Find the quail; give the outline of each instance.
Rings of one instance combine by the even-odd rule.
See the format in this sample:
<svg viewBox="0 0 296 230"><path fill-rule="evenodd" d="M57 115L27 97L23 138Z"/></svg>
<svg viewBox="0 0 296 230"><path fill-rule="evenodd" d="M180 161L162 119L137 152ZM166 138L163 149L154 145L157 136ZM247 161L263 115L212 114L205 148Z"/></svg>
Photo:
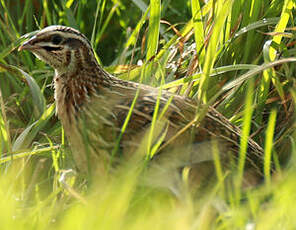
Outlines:
<svg viewBox="0 0 296 230"><path fill-rule="evenodd" d="M196 120L196 112L201 106L194 100L146 85L130 81L122 80L105 71L97 62L91 45L86 36L75 29L59 25L53 25L41 30L34 36L20 46L19 50L27 50L31 52L38 58L53 67L55 71L54 80L56 111L69 142L74 160L79 171L85 172L94 164L105 164L111 160L116 149L123 154L129 154L144 144L143 137L153 133L153 138L150 138L149 145L156 146L160 149L174 149L180 146L192 146L190 150L198 157L201 150L202 143L217 141L221 154L230 153L237 159L238 155L241 135L240 129L231 123L213 107L208 107L206 113L202 119ZM263 150L256 142L249 138L247 160L250 164L256 166L258 161L262 160ZM154 115L157 107L158 114ZM207 152L211 152L210 146ZM157 122L152 125L153 120ZM183 154L182 150L179 154Z"/></svg>

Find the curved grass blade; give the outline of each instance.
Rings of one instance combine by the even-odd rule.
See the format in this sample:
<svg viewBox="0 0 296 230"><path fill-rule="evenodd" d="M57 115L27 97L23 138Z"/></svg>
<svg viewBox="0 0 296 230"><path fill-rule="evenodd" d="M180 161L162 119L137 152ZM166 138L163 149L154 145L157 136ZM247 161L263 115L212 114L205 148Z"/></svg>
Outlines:
<svg viewBox="0 0 296 230"><path fill-rule="evenodd" d="M0 158L0 164L2 164L8 162L12 160L19 159L30 156L38 154L44 153L55 150L59 148L59 146L50 146L52 147L48 147L34 150L23 152L19 152L17 151L13 152L8 156Z"/></svg>
<svg viewBox="0 0 296 230"><path fill-rule="evenodd" d="M33 102L34 110L36 117L40 117L44 112L45 108L45 99L40 89L40 88L34 78L32 77L27 73L21 69L17 67L10 65L5 65L0 63L0 67L9 72L17 75L24 78L26 81L29 87L33 98Z"/></svg>
<svg viewBox="0 0 296 230"><path fill-rule="evenodd" d="M210 76L211 77L212 77L228 72L232 71L245 70L251 70L257 67L259 67L258 65L246 64L238 64L236 65L232 65L220 67L212 69ZM180 86L187 83L191 81L195 81L199 80L202 75L201 71L200 73L195 74L192 76L187 77L173 81L168 83L163 86L163 89L166 89Z"/></svg>
<svg viewBox="0 0 296 230"><path fill-rule="evenodd" d="M276 61L265 64L262 65L249 71L238 78L234 80L222 87L222 90L225 91L240 85L245 81L255 75L260 73L264 70L271 68L278 65L290 62L296 62L296 58L285 58Z"/></svg>
<svg viewBox="0 0 296 230"><path fill-rule="evenodd" d="M38 120L26 128L18 137L14 143L12 147L12 151L16 151L28 147L36 136L39 131L45 126L50 118L51 118L55 111L55 104L52 104L51 106L47 108L39 119L40 120Z"/></svg>
<svg viewBox="0 0 296 230"><path fill-rule="evenodd" d="M234 39L252 30L254 30L258 28L266 26L271 25L277 24L280 18L279 17L275 17L273 18L268 18L257 21L246 26L241 29L236 33L234 35L233 39Z"/></svg>

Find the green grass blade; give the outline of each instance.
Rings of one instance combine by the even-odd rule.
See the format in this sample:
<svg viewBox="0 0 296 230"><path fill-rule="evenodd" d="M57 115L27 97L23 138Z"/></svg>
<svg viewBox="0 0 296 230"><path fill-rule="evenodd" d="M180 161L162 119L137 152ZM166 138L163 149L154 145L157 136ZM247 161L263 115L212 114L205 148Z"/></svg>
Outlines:
<svg viewBox="0 0 296 230"><path fill-rule="evenodd" d="M73 27L74 28L79 29L78 25L74 16L74 14L71 8L66 5L63 4L63 9L67 19L69 26Z"/></svg>
<svg viewBox="0 0 296 230"><path fill-rule="evenodd" d="M248 145L248 141L250 133L251 128L251 124L253 109L253 99L254 83L254 79L250 79L248 83L245 99L244 108L243 123L241 136L240 141L239 157L238 162L238 177L236 183L236 192L237 196L236 197L238 203L240 199L240 195L241 191L240 191L243 179L244 169L246 158Z"/></svg>
<svg viewBox="0 0 296 230"><path fill-rule="evenodd" d="M276 110L272 110L270 114L268 123L266 131L266 136L264 149L265 151L264 156L265 154L264 161L264 173L266 180L267 185L270 186L271 184L271 161L273 146L274 146L273 142L274 132L276 124L276 118L277 114Z"/></svg>
<svg viewBox="0 0 296 230"><path fill-rule="evenodd" d="M118 6L117 4L115 5L114 5L108 14L107 18L105 19L103 24L99 31L98 32L96 36L96 44L95 42L96 46L99 42L107 27L110 22L110 21L114 14Z"/></svg>
<svg viewBox="0 0 296 230"><path fill-rule="evenodd" d="M202 64L205 53L205 50L203 49L204 45L205 38L204 35L204 30L203 23L202 14L199 2L199 0L192 0L191 3L192 16L194 31L194 35L196 46L196 50L199 55L199 60Z"/></svg>
<svg viewBox="0 0 296 230"><path fill-rule="evenodd" d="M48 1L43 1L43 6L47 22L49 25L52 25L52 18L51 13L48 6Z"/></svg>
<svg viewBox="0 0 296 230"><path fill-rule="evenodd" d="M160 100L161 96L162 89L160 86L158 96L157 95L157 100L155 105L153 114L152 118L150 131L148 137L147 150L147 154L148 158L152 158L154 156L151 153L151 149L153 141L153 137L155 136L155 131L154 131L156 128L157 118L159 111ZM159 126L158 128L160 128Z"/></svg>
<svg viewBox="0 0 296 230"><path fill-rule="evenodd" d="M116 141L116 142L111 154L111 157L114 158L119 149L120 146L120 142L127 127L129 122L132 115L133 110L136 104L140 91L140 89L138 88L135 95L129 110L124 122L121 128L120 133L117 138ZM142 80L144 76L144 72L142 68L141 76L141 80ZM110 161L110 167L112 162L113 161Z"/></svg>
<svg viewBox="0 0 296 230"><path fill-rule="evenodd" d="M93 46L94 46L96 30L97 21L98 19L98 15L99 13L101 0L100 0L97 2L97 6L96 10L94 23L91 37L91 41L90 41Z"/></svg>
<svg viewBox="0 0 296 230"><path fill-rule="evenodd" d="M244 70L251 70L256 68L260 66L255 65L245 64L238 64L236 65L225 66L214 68L213 68L211 73L210 76L210 77L214 77L219 75L233 71ZM200 73L195 74L192 76L182 78L165 84L162 88L167 89L177 87L187 83L191 81L198 81L202 75L201 71Z"/></svg>
<svg viewBox="0 0 296 230"><path fill-rule="evenodd" d="M156 55L158 47L159 37L160 26L161 8L161 1L159 0L151 0L149 10L150 8L150 14L148 30L147 52L146 57L146 62L149 62L150 59ZM149 63L151 64L148 64L145 71L145 75L144 82L147 82L150 77L151 77L152 71L153 63Z"/></svg>
<svg viewBox="0 0 296 230"><path fill-rule="evenodd" d="M31 92L33 100L34 110L35 112L36 110L36 117L40 117L44 112L45 108L45 99L40 89L40 88L34 78L32 77L24 71L20 69L17 68L19 71L25 78L27 82Z"/></svg>
<svg viewBox="0 0 296 230"><path fill-rule="evenodd" d="M24 37L20 37L22 38L18 39L10 44L10 45L1 50L0 55L0 61L4 63L5 63L3 59L6 57L12 52L27 38Z"/></svg>
<svg viewBox="0 0 296 230"><path fill-rule="evenodd" d="M54 150L58 149L59 146L51 146L49 147L48 147L37 149L32 150L28 151L16 151L12 152L12 154L6 157L4 157L0 158L0 164L3 164L8 162L12 160L20 159L34 155L39 154L47 153Z"/></svg>
<svg viewBox="0 0 296 230"><path fill-rule="evenodd" d="M275 44L280 44L283 36L280 32L284 32L286 28L291 15L292 15L292 11L294 3L294 1L292 0L285 0L284 3L284 7L283 5L281 16L279 21L274 31L275 32L279 33L279 34L273 37L273 42L277 43ZM276 51L272 46L270 49L270 60L272 61L275 59L276 55Z"/></svg>
<svg viewBox="0 0 296 230"><path fill-rule="evenodd" d="M296 62L296 58L286 58L265 64L262 65L247 72L247 73L242 75L238 78L234 80L229 83L224 85L222 88L223 91L228 90L241 84L248 79L255 75L260 73L265 70L281 64L291 62Z"/></svg>
<svg viewBox="0 0 296 230"><path fill-rule="evenodd" d="M161 74L161 84L159 88L158 94L155 106L154 105L154 110L152 118L151 125L148 137L147 150L147 155L150 159L153 157L157 150L160 146L165 137L167 132L168 126L166 121L162 119L162 114L166 113L164 112L166 111L162 110L159 117L160 107L160 103L162 95L162 86L164 82L165 78L164 74L162 70L161 65L162 64L158 63L160 68L159 67ZM155 137L158 137L160 134L160 138L158 138L157 143L156 143L152 146L155 141ZM163 106L166 108L168 105ZM169 99L168 104L170 101Z"/></svg>
<svg viewBox="0 0 296 230"><path fill-rule="evenodd" d="M11 142L9 126L6 114L5 107L2 95L2 91L0 89L0 109L1 107L0 114L0 158L5 149L7 151L11 151Z"/></svg>
<svg viewBox="0 0 296 230"><path fill-rule="evenodd" d="M218 46L224 26L224 23L231 9L232 4L233 0L227 0L225 1L224 1L222 6L220 12L215 19L214 24L213 31L210 40L209 45L206 52L205 62L203 66L203 74L200 81L198 95L198 99L206 104L208 100L207 95L207 93L209 78L210 73L214 65L216 59Z"/></svg>
<svg viewBox="0 0 296 230"><path fill-rule="evenodd" d="M40 120L38 120L26 128L18 137L15 141L12 147L12 151L16 151L22 149L27 148L31 143L38 133L46 124L50 118L54 115L55 109L55 104L52 104L51 106L47 108L39 119Z"/></svg>
<svg viewBox="0 0 296 230"><path fill-rule="evenodd" d="M9 25L12 29L14 32L16 36L16 37L20 37L19 36L18 32L15 26L15 24L11 16L11 14L6 5L5 1L3 0L0 1L3 8L6 14L6 16L8 19L8 21L10 25Z"/></svg>
<svg viewBox="0 0 296 230"><path fill-rule="evenodd" d="M248 25L258 20L259 15L262 2L263 1L251 0L249 1L244 1L248 6L247 5L247 9L245 5L244 8L246 10L243 11L245 15L244 15L242 24L244 25ZM245 63L249 61L249 58L252 52L252 47L254 47L254 43L258 38L258 34L253 30L247 34L246 39L247 39L245 44L243 58L242 60L244 64Z"/></svg>
<svg viewBox="0 0 296 230"><path fill-rule="evenodd" d="M40 89L40 88L34 78L33 78L28 74L26 72L19 68L18 67L5 65L0 63L0 68L2 68L9 72L17 75L23 77L26 81L30 89L32 96L33 100L34 112L36 117L40 117L43 113L45 108L45 99Z"/></svg>
<svg viewBox="0 0 296 230"><path fill-rule="evenodd" d="M137 25L131 34L125 45L125 47L126 49L130 47L131 46L135 45L136 43L139 32L145 22L147 16L149 12L149 8L150 10L149 6L146 11L142 16L141 18L137 24Z"/></svg>
<svg viewBox="0 0 296 230"><path fill-rule="evenodd" d="M237 32L235 33L234 38L236 38L248 32L259 28L277 24L280 18L276 17L272 18L268 18L260 20L259 20L244 27Z"/></svg>

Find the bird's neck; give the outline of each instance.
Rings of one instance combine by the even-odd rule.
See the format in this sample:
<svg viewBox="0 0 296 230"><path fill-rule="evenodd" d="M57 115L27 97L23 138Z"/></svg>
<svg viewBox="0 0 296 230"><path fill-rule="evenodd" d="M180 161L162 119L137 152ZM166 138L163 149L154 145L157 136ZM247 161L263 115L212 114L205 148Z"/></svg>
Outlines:
<svg viewBox="0 0 296 230"><path fill-rule="evenodd" d="M112 76L103 70L98 63L92 50L82 45L79 49L67 50L65 54L63 59L65 60L61 66L55 68L56 73L56 77L61 78L61 83L64 83L66 85L73 84L78 86L76 87L82 87L89 88L96 87L99 83L103 82L103 83L107 82Z"/></svg>
<svg viewBox="0 0 296 230"><path fill-rule="evenodd" d="M106 72L96 63L89 64L81 64L70 66L67 70L63 69L56 69L55 72L54 82L55 90L55 98L57 105L57 112L60 117L65 115L63 114L71 114L80 109L87 103L88 103L92 95L99 93L105 89L110 87L112 83L112 76Z"/></svg>
<svg viewBox="0 0 296 230"><path fill-rule="evenodd" d="M83 71L90 72L90 70L99 69L100 69L100 67L94 55L93 51L82 45L79 49L67 50L64 53L61 59L63 60L61 65L59 66L53 66L58 74L59 75L68 74L66 75L71 75L76 74Z"/></svg>

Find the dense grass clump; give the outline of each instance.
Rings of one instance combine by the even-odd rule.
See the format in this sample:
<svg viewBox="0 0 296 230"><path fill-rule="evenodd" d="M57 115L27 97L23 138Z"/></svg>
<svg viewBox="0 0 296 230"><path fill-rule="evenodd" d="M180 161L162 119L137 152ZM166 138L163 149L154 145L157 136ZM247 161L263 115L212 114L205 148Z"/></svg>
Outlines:
<svg viewBox="0 0 296 230"><path fill-rule="evenodd" d="M188 0L180 1L140 0L54 1L28 0L18 1L0 0L0 165L0 222L3 229L157 229L293 229L295 225L296 188L294 103L296 98L295 87L295 57L294 24L295 2L291 0L255 1L222 0L210 1ZM234 124L242 129L239 160L235 163L238 177L234 184L228 184L227 173L221 168L218 156L214 157L217 182L210 188L199 188L193 191L189 184L186 167L181 173L174 172L168 173L165 166L147 167L145 162L132 160L104 175L92 179L92 185L87 187L76 180L75 172L71 171L70 151L61 126L55 115L55 110L52 85L53 70L27 52L17 52L17 48L26 38L25 34L53 24L60 24L77 28L90 39L99 60L106 70L124 79L139 81L199 100L205 104L214 106ZM243 178L247 147L245 140L250 136L264 148L263 168L264 180L261 184L246 188L243 184ZM145 153L147 147L138 150Z"/></svg>

